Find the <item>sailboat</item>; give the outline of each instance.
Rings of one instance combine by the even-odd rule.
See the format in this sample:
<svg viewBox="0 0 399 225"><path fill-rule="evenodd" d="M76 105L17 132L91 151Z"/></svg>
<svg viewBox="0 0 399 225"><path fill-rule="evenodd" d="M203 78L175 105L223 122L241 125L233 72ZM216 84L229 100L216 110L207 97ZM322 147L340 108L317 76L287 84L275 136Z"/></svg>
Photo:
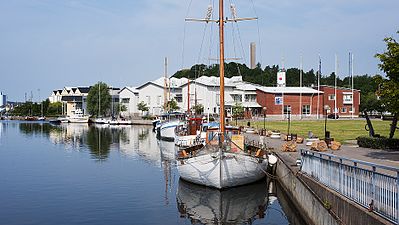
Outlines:
<svg viewBox="0 0 399 225"><path fill-rule="evenodd" d="M224 92L224 24L227 22L235 22L245 20L252 20L257 18L236 18L228 19L224 17L224 0L219 0L219 20L213 20L209 18L203 19L185 19L189 21L217 22L219 27L219 40L220 62L219 66L220 84L220 110L219 114L220 118L219 124L219 128L207 130L206 141L206 145L199 145L180 150L178 154L177 166L181 179L194 183L220 189L243 185L255 182L265 177L265 171L268 165L266 150L246 147L245 144L244 136L240 134L240 129L232 127L225 127Z"/></svg>

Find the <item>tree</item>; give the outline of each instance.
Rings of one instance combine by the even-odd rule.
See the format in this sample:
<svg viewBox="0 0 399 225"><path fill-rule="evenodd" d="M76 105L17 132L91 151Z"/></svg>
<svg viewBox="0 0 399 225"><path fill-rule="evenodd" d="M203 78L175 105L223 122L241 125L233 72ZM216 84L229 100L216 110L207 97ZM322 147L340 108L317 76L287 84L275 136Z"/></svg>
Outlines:
<svg viewBox="0 0 399 225"><path fill-rule="evenodd" d="M389 138L393 138L395 132L397 128L397 124L399 115L399 44L396 40L391 37L388 37L384 39L387 46L386 52L382 53L378 53L374 56L381 61L379 68L386 73L387 79L385 79L380 76L375 78L378 84L379 84L379 88L377 92L383 104L388 112L392 113L393 117L393 121L391 125L390 133ZM399 31L396 32L399 34Z"/></svg>
<svg viewBox="0 0 399 225"><path fill-rule="evenodd" d="M234 117L236 121L236 125L237 125L237 121L239 117L243 117L244 113L244 108L241 103L237 103L237 101L233 107L232 106L232 111L233 119Z"/></svg>
<svg viewBox="0 0 399 225"><path fill-rule="evenodd" d="M194 110L195 114L199 115L203 113L204 109L204 106L202 104L199 104L195 105L191 108Z"/></svg>
<svg viewBox="0 0 399 225"><path fill-rule="evenodd" d="M149 109L149 108L146 103L143 102L145 101L141 101L141 102L137 104L138 110L142 111L142 113L143 115L143 112L147 112Z"/></svg>
<svg viewBox="0 0 399 225"><path fill-rule="evenodd" d="M87 110L90 115L96 115L97 117L106 115L111 106L111 97L109 93L108 86L107 84L102 82L98 82L98 83L91 87L87 97Z"/></svg>
<svg viewBox="0 0 399 225"><path fill-rule="evenodd" d="M174 112L172 111L176 111L180 109L180 107L178 105L176 100L174 99L170 100L167 104L167 108L171 111Z"/></svg>

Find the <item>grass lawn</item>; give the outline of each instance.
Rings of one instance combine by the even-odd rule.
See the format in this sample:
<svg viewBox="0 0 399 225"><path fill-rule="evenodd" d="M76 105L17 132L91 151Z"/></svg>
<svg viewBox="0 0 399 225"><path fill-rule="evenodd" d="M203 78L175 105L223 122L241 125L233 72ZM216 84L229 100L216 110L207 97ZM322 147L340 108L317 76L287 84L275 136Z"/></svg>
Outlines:
<svg viewBox="0 0 399 225"><path fill-rule="evenodd" d="M349 140L355 140L359 136L368 136L368 132L365 129L366 120L344 120L340 119L336 120L328 119L327 122L327 131L330 131L330 136L336 140L342 142ZM291 121L290 133L295 133L301 136L307 137L308 131L312 131L314 135L320 138L324 138L324 120L314 121ZM391 121L371 120L376 134L388 137ZM288 125L288 121L266 121L266 129L271 130L279 130L283 133L287 133ZM258 121L250 121L252 127L259 128L263 128L263 120ZM248 121L241 121L240 125L246 126ZM395 131L395 138L399 138L399 131Z"/></svg>

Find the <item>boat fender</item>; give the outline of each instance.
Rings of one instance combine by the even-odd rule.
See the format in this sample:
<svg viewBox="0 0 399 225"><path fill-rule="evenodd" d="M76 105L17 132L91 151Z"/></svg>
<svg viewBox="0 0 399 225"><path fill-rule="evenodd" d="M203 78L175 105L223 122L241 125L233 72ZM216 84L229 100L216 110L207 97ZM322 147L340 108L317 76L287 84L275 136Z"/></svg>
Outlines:
<svg viewBox="0 0 399 225"><path fill-rule="evenodd" d="M261 157L263 155L263 151L260 149L258 150L257 151L255 155L257 157Z"/></svg>
<svg viewBox="0 0 399 225"><path fill-rule="evenodd" d="M275 155L271 154L270 155L269 153L268 158L269 165L273 166L274 165L277 163L278 159Z"/></svg>

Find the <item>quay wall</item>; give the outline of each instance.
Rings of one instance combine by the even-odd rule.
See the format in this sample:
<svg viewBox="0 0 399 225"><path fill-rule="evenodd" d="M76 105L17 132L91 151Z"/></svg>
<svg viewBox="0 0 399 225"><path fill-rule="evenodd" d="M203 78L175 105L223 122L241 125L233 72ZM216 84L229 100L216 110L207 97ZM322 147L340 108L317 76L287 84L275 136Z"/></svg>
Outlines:
<svg viewBox="0 0 399 225"><path fill-rule="evenodd" d="M315 180L300 172L299 167L295 165L295 160L288 155L281 153L276 153L280 160L277 162L276 174L281 185L295 206L301 213L304 220L311 225L334 225L338 224L359 225L369 225L392 224L390 222L360 206L336 192L319 183Z"/></svg>

